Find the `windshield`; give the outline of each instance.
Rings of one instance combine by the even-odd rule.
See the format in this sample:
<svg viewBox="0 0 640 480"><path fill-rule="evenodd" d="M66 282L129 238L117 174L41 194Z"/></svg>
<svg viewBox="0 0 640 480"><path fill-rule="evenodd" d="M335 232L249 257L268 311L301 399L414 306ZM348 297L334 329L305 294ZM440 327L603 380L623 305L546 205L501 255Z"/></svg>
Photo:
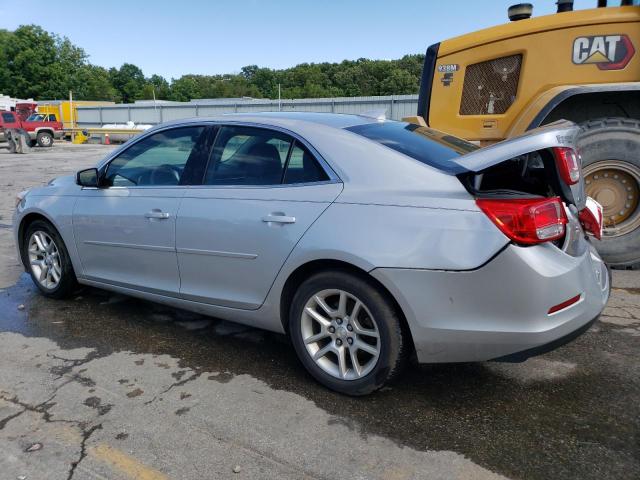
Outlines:
<svg viewBox="0 0 640 480"><path fill-rule="evenodd" d="M479 147L469 142L433 129L403 122L388 122L372 123L348 127L347 130L351 131L406 155L414 159L448 173L453 174L464 173L465 169L451 160L457 157L478 149Z"/></svg>
<svg viewBox="0 0 640 480"><path fill-rule="evenodd" d="M44 121L44 115L40 114L31 114L27 119L27 121L34 122Z"/></svg>

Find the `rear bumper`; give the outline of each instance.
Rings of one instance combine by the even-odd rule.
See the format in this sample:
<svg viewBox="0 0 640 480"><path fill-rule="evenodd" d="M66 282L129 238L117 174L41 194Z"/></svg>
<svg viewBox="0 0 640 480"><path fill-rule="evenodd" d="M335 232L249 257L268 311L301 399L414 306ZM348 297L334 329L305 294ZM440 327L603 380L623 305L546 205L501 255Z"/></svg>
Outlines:
<svg viewBox="0 0 640 480"><path fill-rule="evenodd" d="M606 267L592 246L584 241L584 250L580 256L572 257L550 244L528 247L509 246L490 262L477 270L456 272L402 269L374 269L371 273L389 289L401 306L409 324L419 361L423 363L479 361L494 360L518 361L559 346L562 340L570 340L575 332L581 333L602 311L609 297L610 281ZM580 301L553 314L548 314L549 309L579 294Z"/></svg>

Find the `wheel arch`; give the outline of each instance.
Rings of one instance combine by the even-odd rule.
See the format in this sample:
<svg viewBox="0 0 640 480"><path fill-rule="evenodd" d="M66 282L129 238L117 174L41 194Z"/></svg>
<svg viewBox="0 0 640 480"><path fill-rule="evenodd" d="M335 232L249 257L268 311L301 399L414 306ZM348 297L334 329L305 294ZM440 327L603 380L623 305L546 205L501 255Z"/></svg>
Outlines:
<svg viewBox="0 0 640 480"><path fill-rule="evenodd" d="M562 119L568 120L579 123L594 119L608 117L616 117L640 119L640 82L630 84L617 84L586 86L568 87L554 93L550 99L541 97L540 104L534 106L538 111L526 128L528 130Z"/></svg>
<svg viewBox="0 0 640 480"><path fill-rule="evenodd" d="M18 244L18 250L20 254L20 258L22 263L25 268L27 268L26 260L24 256L23 247L25 239L24 237L27 229L34 221L38 220L42 220L52 225L56 230L59 234L60 230L56 225L49 217L42 213L38 211L33 211L24 215L21 219L18 228L18 234L17 238Z"/></svg>
<svg viewBox="0 0 640 480"><path fill-rule="evenodd" d="M309 277L320 272L330 270L338 270L347 272L363 278L375 285L391 303L401 319L404 328L412 350L414 349L413 343L407 319L405 314L399 303L394 296L379 280L374 277L367 271L351 263L345 261L333 259L315 259L302 264L290 273L282 288L280 298L280 314L283 330L289 332L289 308L298 286Z"/></svg>

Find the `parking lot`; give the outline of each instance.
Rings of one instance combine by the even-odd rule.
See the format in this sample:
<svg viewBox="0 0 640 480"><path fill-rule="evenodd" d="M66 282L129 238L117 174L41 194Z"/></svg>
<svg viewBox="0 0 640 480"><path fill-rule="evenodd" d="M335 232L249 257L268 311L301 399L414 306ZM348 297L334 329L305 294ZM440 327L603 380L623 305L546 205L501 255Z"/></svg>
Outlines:
<svg viewBox="0 0 640 480"><path fill-rule="evenodd" d="M300 365L286 337L89 288L67 301L48 300L39 295L17 260L10 223L16 192L92 165L113 147L58 143L51 149L36 148L29 154L15 156L0 148L0 351L0 477L4 479L83 478L134 479L250 478L459 479L640 478L640 271L614 271L612 297L605 312L591 330L571 344L521 364L492 363L413 366L392 385L364 399L338 395L316 384Z"/></svg>

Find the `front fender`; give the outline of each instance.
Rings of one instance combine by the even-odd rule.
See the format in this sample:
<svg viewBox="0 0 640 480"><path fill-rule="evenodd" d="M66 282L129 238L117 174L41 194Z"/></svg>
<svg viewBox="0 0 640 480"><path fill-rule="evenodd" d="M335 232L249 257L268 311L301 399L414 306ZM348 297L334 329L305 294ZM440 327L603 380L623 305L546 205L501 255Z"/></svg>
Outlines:
<svg viewBox="0 0 640 480"><path fill-rule="evenodd" d="M77 198L73 196L40 196L27 194L14 215L14 237L20 260L24 261L21 251L25 228L28 222L37 217L43 218L53 225L60 235L69 254L76 276L82 277L83 271L80 259L78 255L73 232L72 215Z"/></svg>
<svg viewBox="0 0 640 480"><path fill-rule="evenodd" d="M624 82L622 83L596 84L588 85L566 85L554 87L547 90L534 97L523 110L507 132L506 137L508 138L520 135L531 129L539 127L553 110L564 101L569 98L576 95L592 93L622 92L633 91L640 91L640 82Z"/></svg>

